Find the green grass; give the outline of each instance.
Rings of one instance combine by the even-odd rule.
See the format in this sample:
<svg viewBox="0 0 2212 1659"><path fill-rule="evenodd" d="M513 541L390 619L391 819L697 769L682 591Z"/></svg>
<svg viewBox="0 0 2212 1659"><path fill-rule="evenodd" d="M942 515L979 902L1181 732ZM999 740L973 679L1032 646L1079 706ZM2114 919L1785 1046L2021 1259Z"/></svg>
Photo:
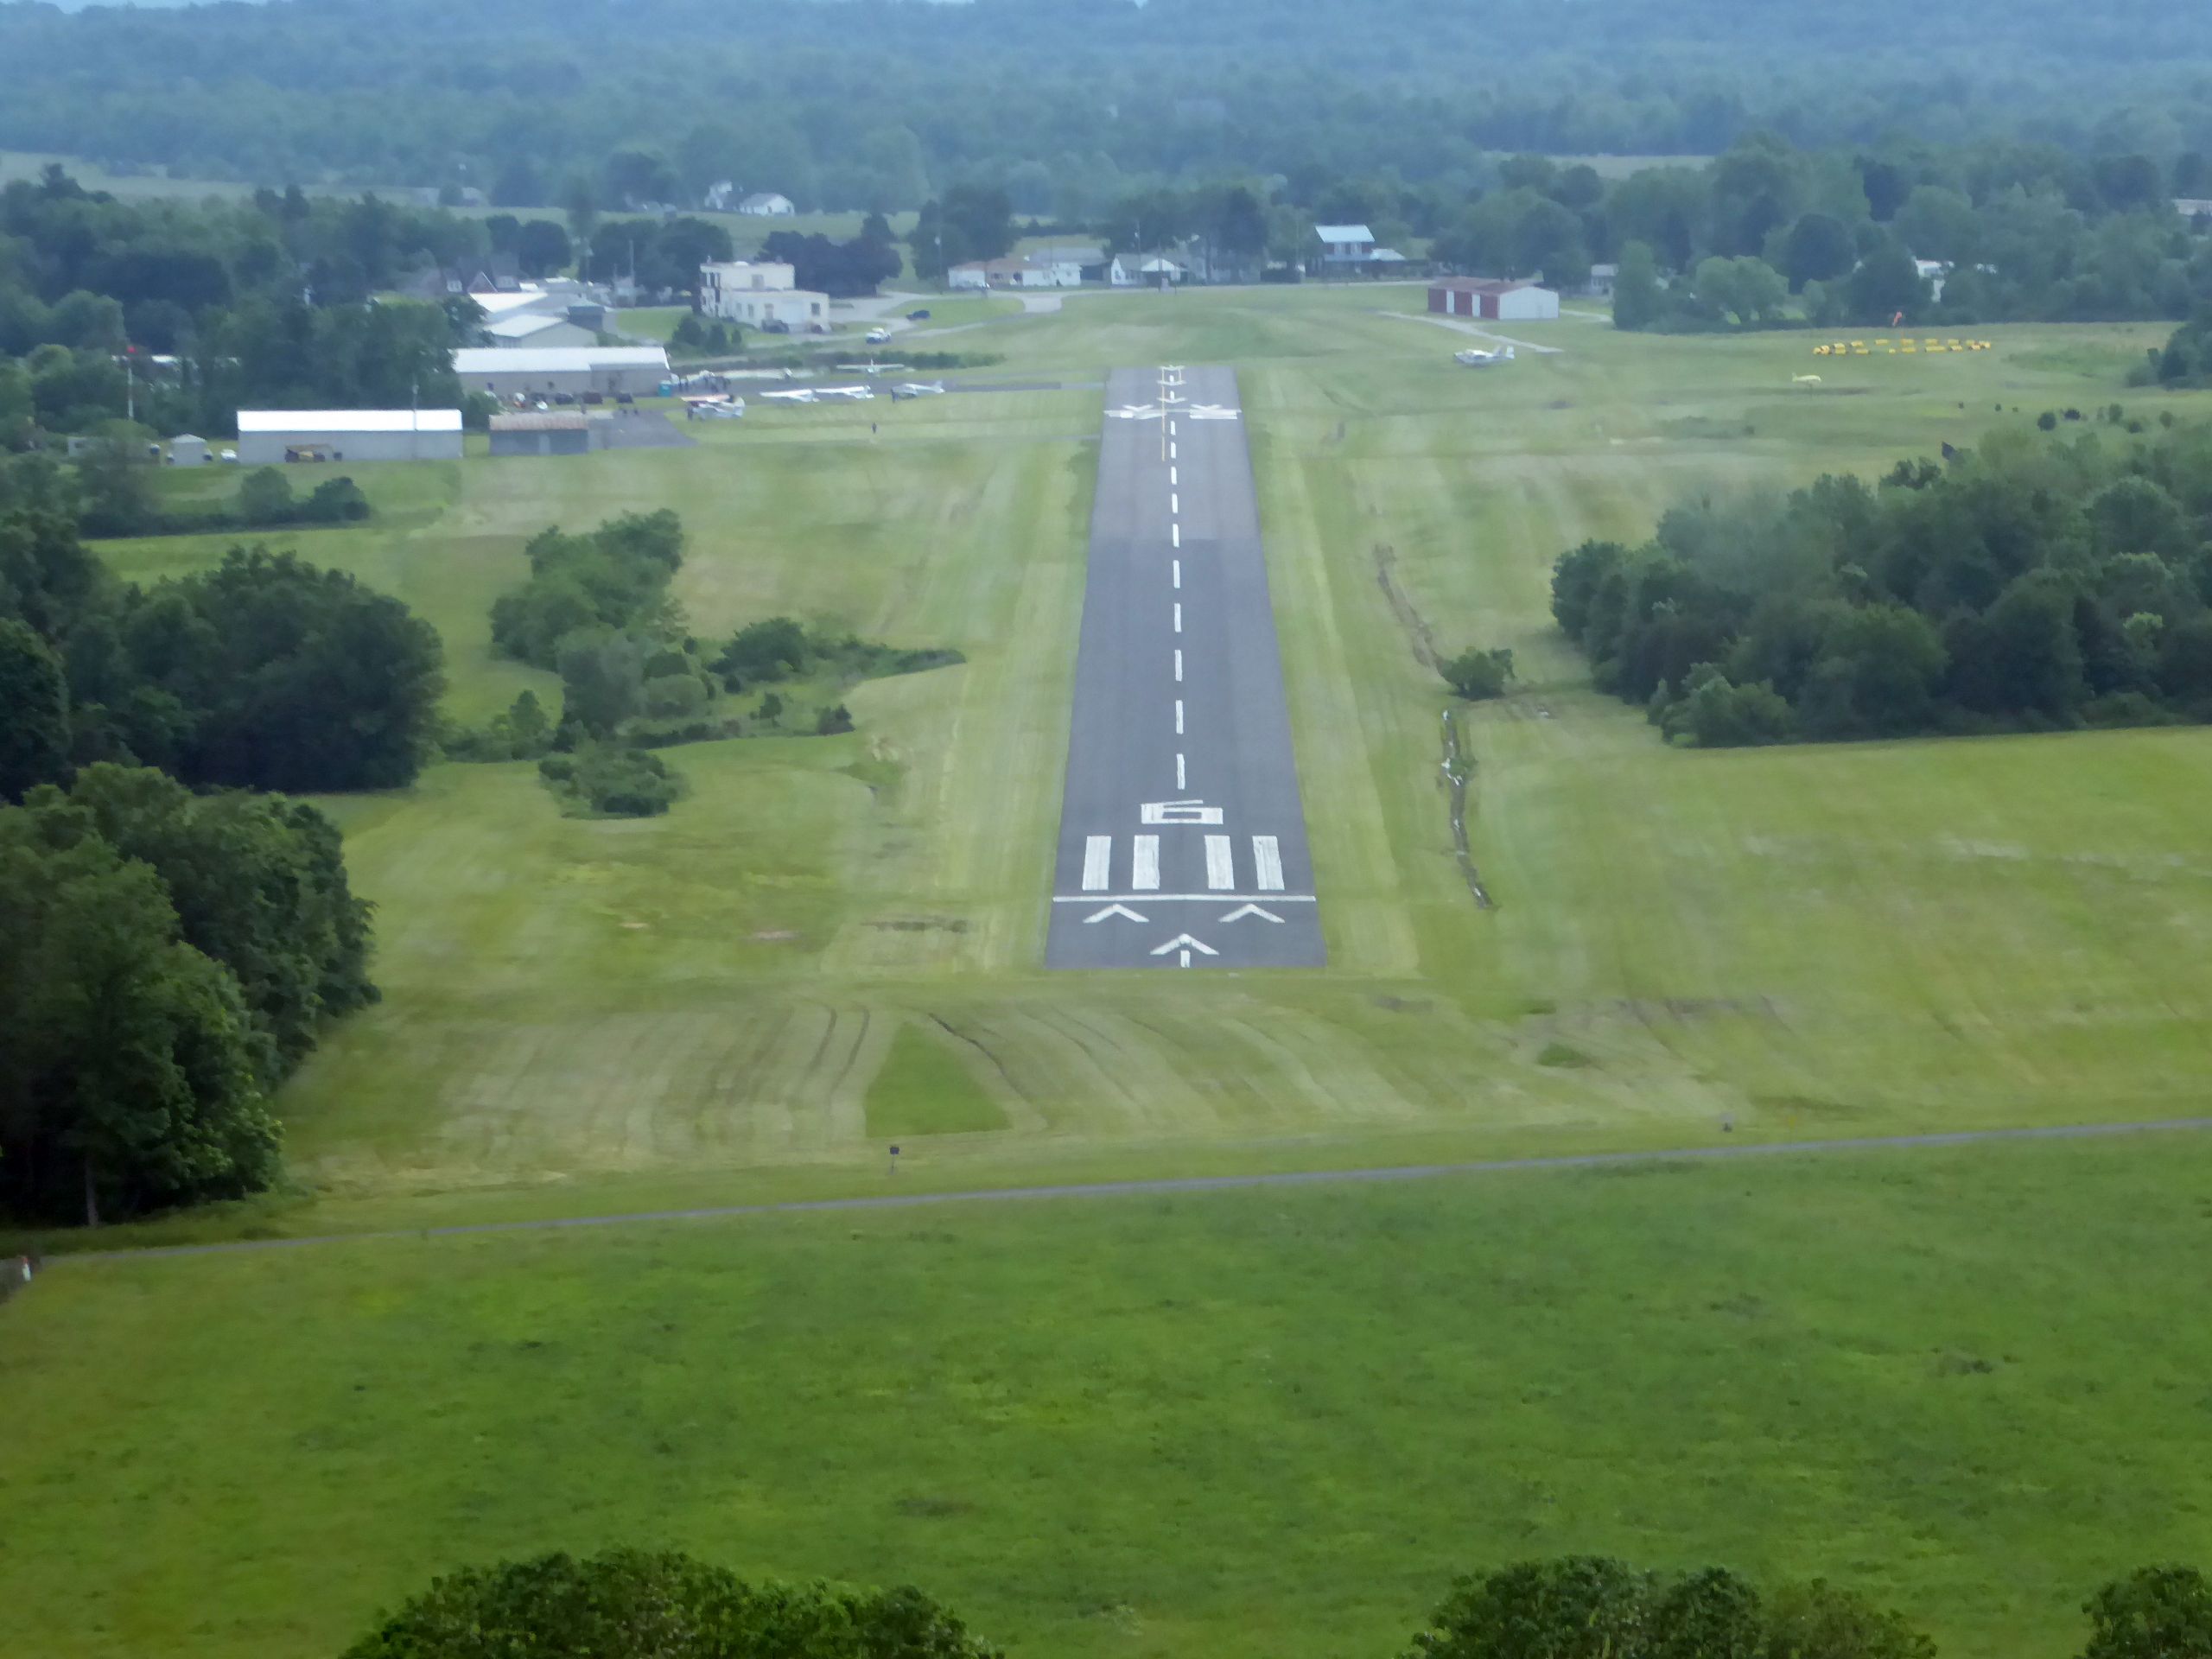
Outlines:
<svg viewBox="0 0 2212 1659"><path fill-rule="evenodd" d="M379 507L369 527L273 538L408 598L446 635L456 716L478 721L546 676L491 657L486 614L536 529L669 505L694 537L677 594L702 639L780 613L901 645L957 646L965 666L856 687L854 736L708 745L676 755L694 791L665 820L614 825L560 819L525 767L435 767L407 794L336 802L358 889L377 902L383 1004L339 1028L284 1095L292 1192L166 1230L317 1230L851 1191L876 1179L883 1139L868 1100L901 1030L937 1032L986 1091L1003 1128L935 1137L904 1179L936 1187L1681 1143L1718 1133L1772 1137L2139 1116L2197 1109L2212 1026L2212 900L2197 830L2212 800L2212 738L2190 730L1688 755L1666 750L1637 711L1594 696L1546 614L1549 560L1586 534L1638 536L1682 493L1874 469L2055 405L2108 402L2149 328L1999 329L1986 356L1822 363L1827 385L1794 389L1809 339L1644 340L1575 320L1514 331L1563 351L1478 375L1451 363L1457 336L1418 321L1419 286L1089 296L988 331L1009 375L1082 380L1120 362L1240 363L1332 966L1323 974L1065 976L1039 969L1097 416L1095 394L988 394L894 405L760 408L685 451L357 469ZM1476 912L1454 867L1436 769L1443 686L1415 657L1421 643L1512 646L1522 689L1466 716L1476 858L1499 908ZM141 577L208 563L231 538L181 538L116 547L114 563Z"/></svg>
<svg viewBox="0 0 2212 1659"><path fill-rule="evenodd" d="M941 1208L512 1236L364 1242L257 1255L60 1263L6 1311L0 1491L25 1519L0 1555L0 1646L67 1659L269 1659L334 1652L381 1608L463 1561L620 1542L682 1548L749 1574L917 1583L945 1598L1020 1659L1334 1659L1395 1653L1453 1573L1531 1554L1599 1549L1666 1568L1725 1561L1767 1582L1827 1573L1904 1606L1960 1659L2056 1659L2078 1649L2085 1593L2134 1564L2212 1556L2212 1335L2194 1318L2212 1237L2212 1146L2180 1137L1482 1178L1403 1186Z"/></svg>
<svg viewBox="0 0 2212 1659"><path fill-rule="evenodd" d="M870 1138L895 1142L899 1137L994 1131L1005 1128L1008 1121L969 1062L955 1052L950 1034L940 1029L935 1036L912 1024L901 1026L869 1087L865 1100L866 1125Z"/></svg>

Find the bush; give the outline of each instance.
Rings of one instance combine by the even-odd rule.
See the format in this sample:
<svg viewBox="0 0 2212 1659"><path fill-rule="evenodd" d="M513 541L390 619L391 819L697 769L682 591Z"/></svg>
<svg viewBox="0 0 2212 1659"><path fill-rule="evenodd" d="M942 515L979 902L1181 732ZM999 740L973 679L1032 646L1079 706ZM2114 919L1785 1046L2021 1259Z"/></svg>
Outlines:
<svg viewBox="0 0 2212 1659"><path fill-rule="evenodd" d="M1470 648L1440 665L1440 672L1456 695L1472 701L1499 697L1503 694L1514 674L1511 650Z"/></svg>
<svg viewBox="0 0 2212 1659"><path fill-rule="evenodd" d="M346 1650L343 1659L480 1659L528 1654L537 1659L999 1659L995 1650L969 1634L958 1618L915 1589L858 1590L827 1586L748 1585L727 1572L680 1554L613 1549L582 1560L563 1554L467 1570L437 1580Z"/></svg>
<svg viewBox="0 0 2212 1659"><path fill-rule="evenodd" d="M588 744L570 756L549 755L539 762L542 779L567 798L572 806L602 816L642 817L664 815L681 791L679 777L653 752L606 744Z"/></svg>
<svg viewBox="0 0 2212 1659"><path fill-rule="evenodd" d="M1716 671L1704 677L1692 675L1692 690L1664 709L1661 723L1669 738L1688 746L1709 748L1757 746L1788 741L1795 733L1791 707L1766 682L1735 686Z"/></svg>

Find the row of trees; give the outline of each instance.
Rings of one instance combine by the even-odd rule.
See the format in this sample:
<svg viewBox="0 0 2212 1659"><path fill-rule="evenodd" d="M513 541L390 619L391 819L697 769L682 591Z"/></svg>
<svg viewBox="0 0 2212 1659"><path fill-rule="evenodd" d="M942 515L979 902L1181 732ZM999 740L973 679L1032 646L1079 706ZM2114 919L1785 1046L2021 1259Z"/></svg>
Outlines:
<svg viewBox="0 0 2212 1659"><path fill-rule="evenodd" d="M0 448L23 448L37 432L86 432L129 414L160 432L230 433L238 407L394 406L460 400L450 354L478 320L473 303L368 302L426 263L461 263L492 251L486 227L450 214L402 208L371 197L345 201L265 190L236 201L121 200L86 191L56 167L35 181L16 181L0 190Z"/></svg>
<svg viewBox="0 0 2212 1659"><path fill-rule="evenodd" d="M616 1549L582 1560L563 1554L460 1572L435 1581L346 1651L345 1659L478 1659L487 1654L527 1653L553 1659L988 1659L1001 1654L921 1591L750 1584L684 1555ZM1936 1645L1901 1615L1823 1580L1768 1592L1721 1567L1673 1576L1639 1571L1611 1558L1583 1556L1529 1561L1460 1580L1412 1642L1404 1659L1932 1659ZM2081 1659L2203 1659L2212 1653L2212 1588L2194 1568L2148 1567L2107 1585L2084 1606L2092 1627Z"/></svg>
<svg viewBox="0 0 2212 1659"><path fill-rule="evenodd" d="M1644 546L1589 542L1561 556L1554 573L1553 611L1563 632L1586 651L1599 688L1648 706L1672 738L1707 747L1805 737L1834 739L2212 717L2212 430L2177 425L2136 440L2092 431L2069 442L2022 429L2003 429L1944 467L1903 462L1880 487L1834 476L1784 497L1703 498L1669 512Z"/></svg>
<svg viewBox="0 0 2212 1659"><path fill-rule="evenodd" d="M1944 148L1895 141L1858 150L1801 150L1770 133L1747 138L1705 166L1654 166L1608 182L1586 164L1562 167L1536 156L1503 162L1496 188L1433 218L1433 254L1449 267L1537 276L1571 290L1586 282L1593 260L1618 264L1616 321L1626 328L1761 326L1798 315L1819 325L1885 324L1900 310L1914 323L2183 317L2212 294L2212 248L2175 209L2172 198L2202 188L2212 165L2192 151L2164 170L2143 154L2081 157L2054 147L2004 143ZM1916 259L1948 267L1941 286L1922 279ZM1424 203L1398 201L1418 219Z"/></svg>
<svg viewBox="0 0 2212 1659"><path fill-rule="evenodd" d="M200 797L153 769L97 765L78 772L69 790L41 785L19 806L0 808L0 1194L16 1213L98 1222L160 1206L241 1195L267 1185L277 1171L279 1134L267 1097L312 1047L323 1021L376 1000L367 972L368 907L351 895L337 830L310 805L238 791Z"/></svg>

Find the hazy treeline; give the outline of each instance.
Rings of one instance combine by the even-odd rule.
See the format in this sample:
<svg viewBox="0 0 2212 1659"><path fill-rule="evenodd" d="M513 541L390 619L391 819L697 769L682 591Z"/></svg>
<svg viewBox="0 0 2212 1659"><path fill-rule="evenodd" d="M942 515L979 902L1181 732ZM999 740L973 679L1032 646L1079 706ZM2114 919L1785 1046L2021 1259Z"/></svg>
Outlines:
<svg viewBox="0 0 2212 1659"><path fill-rule="evenodd" d="M829 6L645 0L615 8L583 0L314 0L313 3L60 13L37 6L0 7L0 59L11 66L0 144L245 179L474 185L509 201L552 202L561 178L632 146L664 157L667 182L640 174L641 188L696 194L722 180L787 193L804 206L910 210L952 181L1003 184L1021 212L1069 216L1097 212L1130 181L1331 168L1475 182L1485 152L1713 154L1763 127L1809 144L1869 143L1894 129L1946 142L1992 134L2163 156L2212 144L2212 91L2187 66L2212 54L2212 18L2158 0L2120 0L2089 10L2050 0L1966 0L1946 8L1874 0L1840 9L1777 6L1764 0L1588 0L1572 8L1471 8L1441 0L1390 0L1319 8L1278 0L982 0L959 6L871 0Z"/></svg>

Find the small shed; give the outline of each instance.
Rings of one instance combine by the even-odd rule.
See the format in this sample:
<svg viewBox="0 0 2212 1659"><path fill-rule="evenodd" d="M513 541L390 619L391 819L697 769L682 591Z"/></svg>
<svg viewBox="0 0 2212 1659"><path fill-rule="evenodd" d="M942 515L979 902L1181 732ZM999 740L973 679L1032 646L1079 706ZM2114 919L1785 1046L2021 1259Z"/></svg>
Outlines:
<svg viewBox="0 0 2212 1659"><path fill-rule="evenodd" d="M1433 283L1428 289L1428 308L1431 314L1496 321L1528 321L1556 320L1560 315L1558 294L1526 280L1449 278Z"/></svg>
<svg viewBox="0 0 2212 1659"><path fill-rule="evenodd" d="M205 439L189 434L178 435L171 441L168 459L172 466L184 467L205 466L209 461L209 448Z"/></svg>
<svg viewBox="0 0 2212 1659"><path fill-rule="evenodd" d="M493 415L490 421L490 454L495 456L575 454L588 453L595 447L594 422L583 412L549 411Z"/></svg>

